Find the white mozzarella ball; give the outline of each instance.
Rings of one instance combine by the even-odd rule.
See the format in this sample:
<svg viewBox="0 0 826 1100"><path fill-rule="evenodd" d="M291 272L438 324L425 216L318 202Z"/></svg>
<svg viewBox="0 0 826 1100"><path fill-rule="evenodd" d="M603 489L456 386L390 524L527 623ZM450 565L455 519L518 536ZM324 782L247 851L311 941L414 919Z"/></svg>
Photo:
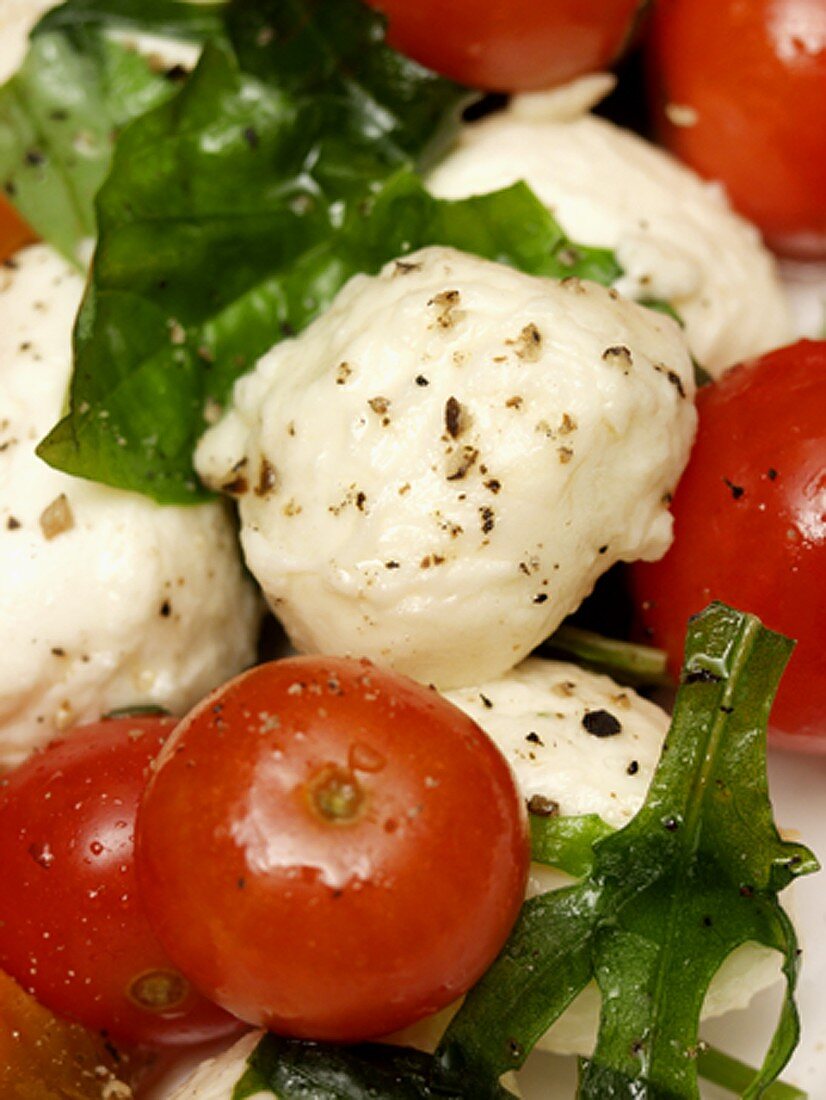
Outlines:
<svg viewBox="0 0 826 1100"><path fill-rule="evenodd" d="M695 357L715 376L738 361L788 342L792 333L787 304L771 256L761 243L757 231L731 210L719 186L706 183L676 159L632 133L586 112L606 90L602 79L592 77L560 91L516 98L510 109L465 127L457 145L429 176L428 185L439 197L458 198L493 190L524 179L553 212L568 235L580 243L613 249L625 273L617 289L634 298L665 298L675 306L685 322L688 341Z"/></svg>
<svg viewBox="0 0 826 1100"><path fill-rule="evenodd" d="M498 679L447 692L447 698L479 724L495 742L514 770L523 797L528 800L537 795L549 799L563 816L597 814L616 829L628 823L641 807L658 760L670 719L664 711L629 688L618 686L613 680L570 663L530 658Z"/></svg>
<svg viewBox="0 0 826 1100"><path fill-rule="evenodd" d="M0 269L0 500L0 616L6 640L0 671L0 764L11 765L64 728L128 704L157 704L179 713L253 660L259 614L257 596L242 575L233 524L221 503L190 507L162 507L141 496L72 477L52 469L35 455L34 448L63 412L71 362L70 335L84 280L46 245L26 248Z"/></svg>
<svg viewBox="0 0 826 1100"><path fill-rule="evenodd" d="M328 311L296 339L279 343L235 388L231 410L200 442L195 463L206 483L238 495L246 560L298 650L370 656L422 681L449 687L485 680L515 665L582 601L600 574L616 561L659 558L671 540L670 494L684 466L695 429L692 368L678 325L595 284L541 279L451 249L431 248L387 266L378 277L357 276L346 285Z"/></svg>

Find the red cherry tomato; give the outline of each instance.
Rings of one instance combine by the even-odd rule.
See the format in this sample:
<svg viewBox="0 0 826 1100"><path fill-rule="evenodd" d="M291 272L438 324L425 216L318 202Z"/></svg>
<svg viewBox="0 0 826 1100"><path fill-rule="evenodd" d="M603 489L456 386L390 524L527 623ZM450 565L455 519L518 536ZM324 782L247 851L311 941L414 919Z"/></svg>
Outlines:
<svg viewBox="0 0 826 1100"><path fill-rule="evenodd" d="M369 0L389 17L388 41L397 49L436 71L470 86L491 90L514 92L551 87L610 65L619 56L631 36L639 11L646 5L639 0L556 0L552 3L535 0L456 0L442 4L431 0Z"/></svg>
<svg viewBox="0 0 826 1100"><path fill-rule="evenodd" d="M305 656L258 666L212 694L183 720L161 757L139 813L137 854L140 880L153 926L175 961L202 991L245 1020L297 1037L350 1041L384 1034L435 1011L459 996L481 975L501 947L520 909L529 859L524 808L505 760L476 724L432 690L364 661Z"/></svg>
<svg viewBox="0 0 826 1100"><path fill-rule="evenodd" d="M758 225L771 245L779 250L801 256L826 256L826 5L820 0L664 0L655 6L648 43L654 100L664 144L704 176L722 180L735 207Z"/></svg>
<svg viewBox="0 0 826 1100"><path fill-rule="evenodd" d="M53 743L0 781L0 965L51 1010L128 1042L157 1045L195 1042L231 1033L239 1024L198 995L168 960L148 925L138 894L134 863L134 818L150 765L175 723L171 719L143 717L100 722L73 731L70 739Z"/></svg>
<svg viewBox="0 0 826 1100"><path fill-rule="evenodd" d="M672 548L660 562L633 566L632 579L638 612L652 643L667 649L673 672L678 672L687 618L715 598L757 615L769 626L798 640L770 717L774 742L809 751L826 752L826 342L802 341L735 368L698 394L699 428L696 445L674 498L675 538Z"/></svg>

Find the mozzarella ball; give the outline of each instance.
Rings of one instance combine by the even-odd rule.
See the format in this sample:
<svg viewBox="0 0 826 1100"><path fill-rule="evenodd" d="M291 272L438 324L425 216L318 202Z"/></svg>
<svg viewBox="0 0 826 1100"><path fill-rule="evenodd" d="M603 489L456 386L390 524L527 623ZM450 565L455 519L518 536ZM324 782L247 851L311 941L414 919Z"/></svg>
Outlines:
<svg viewBox="0 0 826 1100"><path fill-rule="evenodd" d="M548 799L562 816L597 814L616 829L626 825L642 806L670 723L666 712L629 688L619 686L611 679L569 663L530 657L501 678L448 692L446 697L478 723L494 741L512 767L525 800L538 796Z"/></svg>
<svg viewBox="0 0 826 1100"><path fill-rule="evenodd" d="M21 252L0 269L0 522L0 616L6 640L0 671L0 765L11 766L64 728L126 705L155 704L179 713L254 660L259 612L257 596L242 574L233 524L222 504L164 508L144 497L64 475L37 458L33 449L62 414L71 365L70 331L83 289L83 279L47 246L37 245Z"/></svg>
<svg viewBox="0 0 826 1100"><path fill-rule="evenodd" d="M678 325L595 284L541 279L452 249L430 248L386 266L377 277L357 276L344 287L329 310L300 336L277 345L235 388L231 409L200 441L195 466L208 484L238 495L247 563L299 651L369 656L415 678L447 688L481 681L511 668L578 606L600 574L616 561L659 558L672 539L668 501L688 455L695 427L691 362Z"/></svg>
<svg viewBox="0 0 826 1100"><path fill-rule="evenodd" d="M685 322L688 342L695 357L714 377L741 359L786 343L792 334L786 301L771 256L761 244L757 231L731 210L719 186L705 182L671 156L627 130L586 113L607 88L603 77L590 77L562 91L516 98L510 109L463 128L458 144L429 176L428 186L438 196L454 198L490 191L524 179L553 212L567 234L579 243L613 249L625 273L616 288L633 298L662 298L672 303Z"/></svg>

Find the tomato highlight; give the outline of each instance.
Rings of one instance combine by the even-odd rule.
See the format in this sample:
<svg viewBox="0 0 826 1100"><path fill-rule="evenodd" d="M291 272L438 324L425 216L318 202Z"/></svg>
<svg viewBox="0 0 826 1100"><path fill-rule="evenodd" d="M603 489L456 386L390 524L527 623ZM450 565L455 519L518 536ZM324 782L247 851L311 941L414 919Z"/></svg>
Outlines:
<svg viewBox="0 0 826 1100"><path fill-rule="evenodd" d="M478 726L434 691L363 661L303 656L256 667L212 694L182 721L162 753L139 812L137 852L141 887L153 927L176 963L202 992L245 1020L295 1037L352 1041L389 1033L449 1004L480 977L502 945L521 907L529 859L525 809L506 761Z"/></svg>
<svg viewBox="0 0 826 1100"><path fill-rule="evenodd" d="M647 43L653 103L661 139L671 150L703 176L722 181L734 206L761 229L769 244L781 252L802 257L826 257L826 126L823 119L826 100L826 8L819 0L670 0L655 5Z"/></svg>
<svg viewBox="0 0 826 1100"><path fill-rule="evenodd" d="M493 0L481 5L473 0L456 0L448 5L428 0L412 3L407 0L370 0L371 4L389 17L388 42L400 51L432 69L459 82L482 89L508 92L527 91L553 87L613 64L628 43L644 5L640 0L556 0L553 4L524 0Z"/></svg>

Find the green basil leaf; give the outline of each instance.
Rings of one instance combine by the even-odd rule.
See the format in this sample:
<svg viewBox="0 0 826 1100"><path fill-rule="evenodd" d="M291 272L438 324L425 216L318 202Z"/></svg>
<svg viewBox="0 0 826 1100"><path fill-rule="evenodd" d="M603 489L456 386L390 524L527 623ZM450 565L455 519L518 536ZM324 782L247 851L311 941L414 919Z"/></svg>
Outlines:
<svg viewBox="0 0 826 1100"><path fill-rule="evenodd" d="M279 65L267 81L240 71L233 51L218 43L208 44L196 70L176 97L133 123L120 137L110 175L98 198L99 245L77 328L70 411L38 448L41 458L66 472L147 493L162 502L185 503L206 497L192 469L192 453L210 412L227 400L233 382L278 340L307 326L353 273L377 271L386 261L427 244L451 245L538 274L557 275L563 255L575 249L550 214L524 185L458 202L439 201L427 193L414 169L431 151L426 136L438 101L443 115L452 117L465 92L407 62L366 63L360 71L345 39L349 13L365 11L350 0L324 0L325 20L295 32L296 0L267 10L278 48L270 62L259 59L258 69ZM329 94L320 95L317 76L301 78L311 45L327 60ZM266 58L272 49L260 27L242 54L262 40ZM361 143L338 140L344 132L361 134ZM594 266L594 254L582 249L581 263Z"/></svg>
<svg viewBox="0 0 826 1100"><path fill-rule="evenodd" d="M70 34L59 32L37 34L20 71L0 89L0 185L27 222L47 241L77 265L79 242L95 233L93 199L109 168L114 134L128 121L173 95L173 85L155 72L135 52L108 40L100 31L90 28Z"/></svg>
<svg viewBox="0 0 826 1100"><path fill-rule="evenodd" d="M448 1067L479 1068L494 1078L521 1064L531 1047L585 983L595 976L603 997L598 1042L582 1073L578 1095L589 1100L615 1096L697 1098L698 1026L706 990L723 961L739 945L753 941L776 949L783 957L788 993L764 1065L742 1094L754 1098L778 1076L797 1042L798 1024L793 998L798 952L793 929L776 896L794 877L817 870L817 861L804 846L782 841L773 822L765 774L765 729L771 702L793 643L761 626L755 618L715 603L691 622L682 680L669 733L644 806L626 827L593 844L593 868L579 885L528 901L508 944L449 1026L438 1053Z"/></svg>
<svg viewBox="0 0 826 1100"><path fill-rule="evenodd" d="M347 1047L290 1039L268 1034L258 1044L248 1059L247 1069L233 1090L232 1100L245 1100L262 1092L270 1091L281 1100L399 1100L506 1100L514 1095L494 1081L481 1079L459 1081L449 1078L433 1056L414 1049L386 1044L368 1043Z"/></svg>

